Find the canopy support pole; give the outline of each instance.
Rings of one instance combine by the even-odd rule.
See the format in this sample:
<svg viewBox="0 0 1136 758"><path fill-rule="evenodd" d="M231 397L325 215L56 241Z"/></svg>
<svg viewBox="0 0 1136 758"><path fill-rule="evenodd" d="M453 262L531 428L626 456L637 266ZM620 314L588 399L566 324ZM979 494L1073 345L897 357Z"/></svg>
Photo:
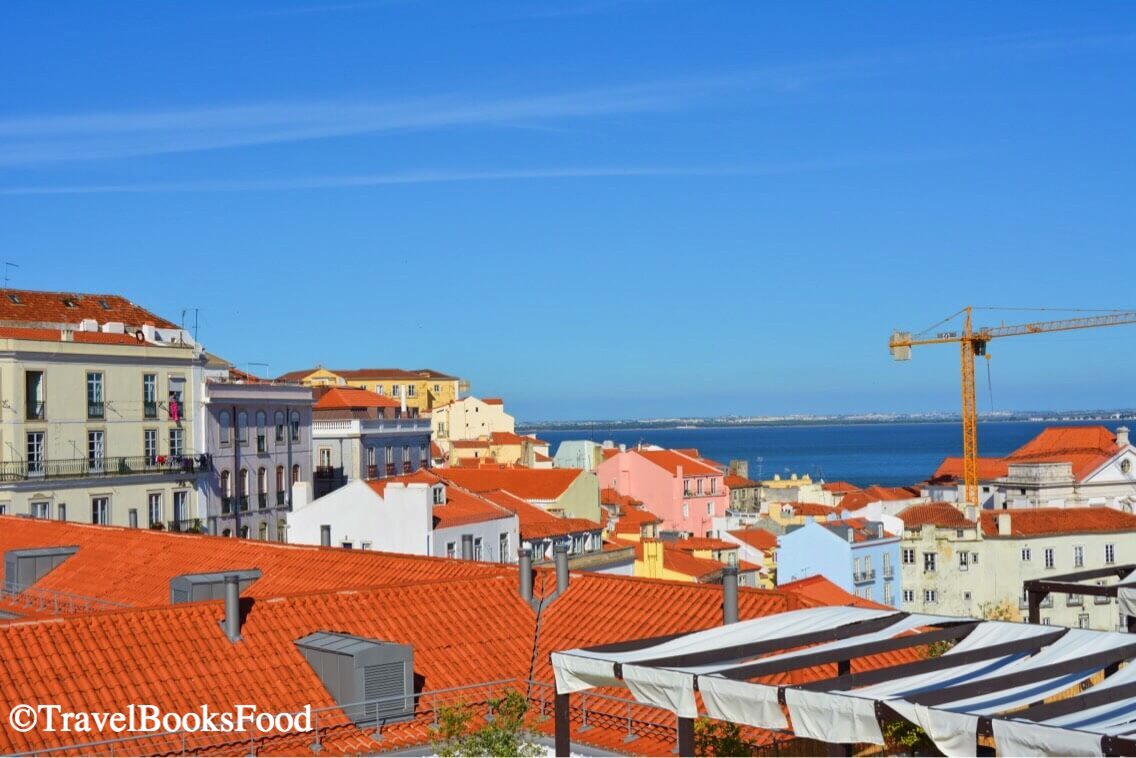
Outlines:
<svg viewBox="0 0 1136 758"><path fill-rule="evenodd" d="M554 705L555 727L555 753L558 758L569 758L571 751L570 722L570 693L556 693Z"/></svg>
<svg viewBox="0 0 1136 758"><path fill-rule="evenodd" d="M694 747L694 718L677 717L678 741L678 752L680 756L692 756L695 754Z"/></svg>

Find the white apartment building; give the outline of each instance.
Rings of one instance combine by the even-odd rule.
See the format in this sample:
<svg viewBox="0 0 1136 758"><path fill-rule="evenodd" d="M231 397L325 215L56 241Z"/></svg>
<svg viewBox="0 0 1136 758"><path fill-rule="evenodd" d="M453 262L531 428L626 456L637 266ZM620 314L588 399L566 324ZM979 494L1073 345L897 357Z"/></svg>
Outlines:
<svg viewBox="0 0 1136 758"><path fill-rule="evenodd" d="M972 521L950 504L942 503L911 507L899 515L905 524L901 548L901 585L905 611L982 617L1000 607L1023 619L1028 608L1023 590L1024 581L1136 562L1136 517L1110 508L1040 508L985 511ZM1111 630L1120 624L1118 605L1111 598L1070 595L1050 595L1042 606L1042 622L1056 625Z"/></svg>
<svg viewBox="0 0 1136 758"><path fill-rule="evenodd" d="M118 296L7 290L0 293L0 513L103 524L149 527L200 517L198 485L208 462L197 450L193 422L197 407L194 380L204 360L202 352L185 331Z"/></svg>
<svg viewBox="0 0 1136 758"><path fill-rule="evenodd" d="M515 418L504 411L504 403L498 398L480 399L472 396L467 397L433 408L430 415L431 437L445 455L449 456L453 441L488 440L493 433L515 433Z"/></svg>

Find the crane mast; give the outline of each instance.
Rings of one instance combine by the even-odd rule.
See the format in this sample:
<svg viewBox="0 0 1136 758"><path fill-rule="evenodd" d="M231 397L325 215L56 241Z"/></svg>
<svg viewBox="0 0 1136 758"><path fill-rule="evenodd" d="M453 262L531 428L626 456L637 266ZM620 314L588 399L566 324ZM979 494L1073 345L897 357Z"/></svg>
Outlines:
<svg viewBox="0 0 1136 758"><path fill-rule="evenodd" d="M910 332L894 331L889 342L889 347L892 357L897 360L910 360L912 347L924 345L958 343L960 347L961 391L963 445L963 504L979 506L978 491L978 464L977 409L975 382L975 358L986 355L987 342L996 338L1119 325L1136 323L1136 311L1116 311L1099 316L974 329L973 322L973 307L969 306L948 319L963 315L962 332L941 332L933 337L923 338L914 337Z"/></svg>

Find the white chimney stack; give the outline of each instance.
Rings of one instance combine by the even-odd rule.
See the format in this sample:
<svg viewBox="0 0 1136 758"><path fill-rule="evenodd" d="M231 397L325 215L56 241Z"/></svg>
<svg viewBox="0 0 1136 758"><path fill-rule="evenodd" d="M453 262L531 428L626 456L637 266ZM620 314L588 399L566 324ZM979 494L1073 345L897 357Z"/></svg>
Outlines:
<svg viewBox="0 0 1136 758"><path fill-rule="evenodd" d="M1130 444L1129 439L1129 428L1125 426L1119 426L1116 431L1116 444L1122 448L1126 447Z"/></svg>
<svg viewBox="0 0 1136 758"><path fill-rule="evenodd" d="M400 392L401 414L403 416L405 416L407 412L406 391L406 385L400 385Z"/></svg>
<svg viewBox="0 0 1136 758"><path fill-rule="evenodd" d="M998 534L1001 536L1009 536L1012 531L1012 527L1011 514L1003 512L998 514Z"/></svg>

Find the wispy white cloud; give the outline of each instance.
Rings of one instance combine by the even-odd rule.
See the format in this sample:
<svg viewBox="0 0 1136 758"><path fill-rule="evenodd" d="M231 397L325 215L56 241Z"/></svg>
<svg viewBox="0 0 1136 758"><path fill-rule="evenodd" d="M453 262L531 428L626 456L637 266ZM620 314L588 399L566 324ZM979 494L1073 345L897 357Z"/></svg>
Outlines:
<svg viewBox="0 0 1136 758"><path fill-rule="evenodd" d="M867 166L948 159L960 156L958 151L928 151L916 153L895 153L729 167L635 166L557 167L501 170L423 170L398 173L328 176L295 177L275 179L230 179L118 184L0 186L0 195L62 195L244 192L289 191L454 183L619 178L756 177L829 171Z"/></svg>

